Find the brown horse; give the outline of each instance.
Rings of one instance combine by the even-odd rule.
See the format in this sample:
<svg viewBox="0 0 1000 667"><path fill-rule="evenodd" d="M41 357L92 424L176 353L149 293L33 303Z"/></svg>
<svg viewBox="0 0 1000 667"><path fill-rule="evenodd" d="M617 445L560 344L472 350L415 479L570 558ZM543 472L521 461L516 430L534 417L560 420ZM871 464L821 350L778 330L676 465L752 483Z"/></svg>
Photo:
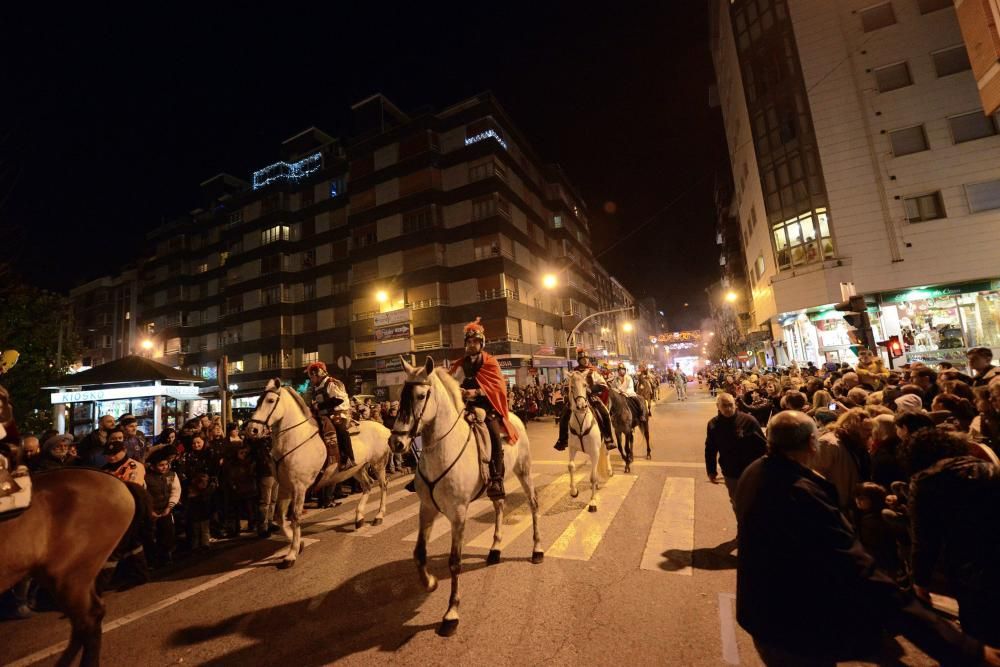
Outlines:
<svg viewBox="0 0 1000 667"><path fill-rule="evenodd" d="M57 664L70 665L82 648L81 667L99 665L104 605L97 591L95 582L99 572L132 523L138 505L129 486L110 475L99 471L77 468L62 468L38 474L32 477L33 496L30 507L18 517L0 522L0 591L6 590L29 575L49 589L73 626L69 644Z"/></svg>

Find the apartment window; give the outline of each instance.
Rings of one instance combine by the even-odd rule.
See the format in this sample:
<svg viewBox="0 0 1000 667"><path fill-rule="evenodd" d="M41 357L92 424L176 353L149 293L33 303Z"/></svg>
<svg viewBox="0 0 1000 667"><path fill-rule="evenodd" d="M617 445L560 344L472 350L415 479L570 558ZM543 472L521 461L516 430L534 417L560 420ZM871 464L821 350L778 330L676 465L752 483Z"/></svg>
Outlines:
<svg viewBox="0 0 1000 667"><path fill-rule="evenodd" d="M261 232L261 244L264 245L279 241L289 241L289 226L285 225L277 225Z"/></svg>
<svg viewBox="0 0 1000 667"><path fill-rule="evenodd" d="M232 314L241 312L243 308L243 299L242 295L228 297L226 301L226 313Z"/></svg>
<svg viewBox="0 0 1000 667"><path fill-rule="evenodd" d="M495 197L491 196L474 200L472 201L472 220L481 220L495 215L497 209Z"/></svg>
<svg viewBox="0 0 1000 667"><path fill-rule="evenodd" d="M859 11L863 31L867 33L895 24L896 20L891 2L886 2Z"/></svg>
<svg viewBox="0 0 1000 667"><path fill-rule="evenodd" d="M223 251L219 253L219 262L220 266L225 266L230 254L228 251Z"/></svg>
<svg viewBox="0 0 1000 667"><path fill-rule="evenodd" d="M907 62L898 63L878 68L874 70L877 88L881 92L887 92L908 86L913 83Z"/></svg>
<svg viewBox="0 0 1000 667"><path fill-rule="evenodd" d="M476 165L469 168L469 181L473 182L485 179L491 177L493 174L493 162L487 162L487 163Z"/></svg>
<svg viewBox="0 0 1000 667"><path fill-rule="evenodd" d="M308 186L300 192L300 206L303 207L311 206L314 202L314 190L312 186Z"/></svg>
<svg viewBox="0 0 1000 667"><path fill-rule="evenodd" d="M305 365L319 361L319 356L317 350L310 351L303 351L302 358L302 365Z"/></svg>
<svg viewBox="0 0 1000 667"><path fill-rule="evenodd" d="M285 256L280 253L262 257L261 262L261 274L273 273L283 270L285 266Z"/></svg>
<svg viewBox="0 0 1000 667"><path fill-rule="evenodd" d="M301 259L301 269L310 268L316 265L316 254L315 249L309 249L302 252Z"/></svg>
<svg viewBox="0 0 1000 667"><path fill-rule="evenodd" d="M206 263L202 263L197 266L196 272L199 273L204 273L208 271L208 264Z"/></svg>
<svg viewBox="0 0 1000 667"><path fill-rule="evenodd" d="M429 229L434 226L433 208L427 207L403 214L402 222L403 224L403 233L406 234Z"/></svg>
<svg viewBox="0 0 1000 667"><path fill-rule="evenodd" d="M558 229L563 227L563 221L561 215L553 215L553 227Z"/></svg>
<svg viewBox="0 0 1000 667"><path fill-rule="evenodd" d="M282 286L280 285L261 289L260 294L261 305L271 305L280 303L282 294Z"/></svg>
<svg viewBox="0 0 1000 667"><path fill-rule="evenodd" d="M545 344L544 325L537 322L535 326L536 344Z"/></svg>
<svg viewBox="0 0 1000 667"><path fill-rule="evenodd" d="M237 360L230 360L228 364L228 371L230 374L235 373L240 373L244 372L244 363L242 359Z"/></svg>
<svg viewBox="0 0 1000 667"><path fill-rule="evenodd" d="M506 317L505 319L507 338L507 340L514 341L521 341L522 339L521 320L516 318Z"/></svg>
<svg viewBox="0 0 1000 667"><path fill-rule="evenodd" d="M227 228L232 227L239 224L243 222L243 215L242 210L231 213L228 217Z"/></svg>
<svg viewBox="0 0 1000 667"><path fill-rule="evenodd" d="M953 0L917 0L918 7L921 14L927 14L936 11L954 6Z"/></svg>
<svg viewBox="0 0 1000 667"><path fill-rule="evenodd" d="M772 224L772 232L778 267L784 269L834 258L834 249L830 232L829 219L826 208L818 208L811 212L806 212L798 216Z"/></svg>
<svg viewBox="0 0 1000 667"><path fill-rule="evenodd" d="M342 178L337 178L330 181L329 192L330 198L335 198L345 193L345 188L344 179Z"/></svg>
<svg viewBox="0 0 1000 667"><path fill-rule="evenodd" d="M893 156L898 157L923 151L929 148L925 132L922 125L890 131L889 135Z"/></svg>
<svg viewBox="0 0 1000 667"><path fill-rule="evenodd" d="M905 215L908 222L914 223L943 218L946 217L940 191L922 195L904 198Z"/></svg>
<svg viewBox="0 0 1000 667"><path fill-rule="evenodd" d="M101 337L102 341L101 348L110 348L112 345L112 337L109 335L104 335Z"/></svg>
<svg viewBox="0 0 1000 667"><path fill-rule="evenodd" d="M971 66L966 48L963 43L956 46L931 53L936 73L939 78L963 71L971 69Z"/></svg>
<svg viewBox="0 0 1000 667"><path fill-rule="evenodd" d="M374 224L370 224L355 229L352 234L352 244L354 248L362 248L377 244L377 226Z"/></svg>
<svg viewBox="0 0 1000 667"><path fill-rule="evenodd" d="M315 298L316 294L316 285L315 281L310 281L302 284L303 291L302 292L303 296L303 300L310 300Z"/></svg>
<svg viewBox="0 0 1000 667"><path fill-rule="evenodd" d="M266 370L283 368L288 366L287 359L287 355L282 349L276 352L264 353L260 354L260 370Z"/></svg>
<svg viewBox="0 0 1000 667"><path fill-rule="evenodd" d="M952 135L955 144L962 143L997 134L996 119L992 116L986 116L980 110L968 113L949 117L948 120Z"/></svg>
<svg viewBox="0 0 1000 667"><path fill-rule="evenodd" d="M1000 208L1000 180L996 180L974 184L967 184L965 188L970 210L973 213Z"/></svg>
<svg viewBox="0 0 1000 667"><path fill-rule="evenodd" d="M765 259L763 253L760 253L755 261L753 271L754 276L756 281L759 281L763 276L765 269Z"/></svg>

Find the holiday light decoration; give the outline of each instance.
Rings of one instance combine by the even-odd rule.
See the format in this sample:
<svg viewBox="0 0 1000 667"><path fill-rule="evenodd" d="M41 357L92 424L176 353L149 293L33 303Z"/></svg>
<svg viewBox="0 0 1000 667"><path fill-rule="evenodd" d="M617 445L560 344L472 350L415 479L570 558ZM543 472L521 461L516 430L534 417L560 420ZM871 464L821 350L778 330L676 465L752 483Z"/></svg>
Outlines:
<svg viewBox="0 0 1000 667"><path fill-rule="evenodd" d="M506 151L507 147L507 144L494 129L489 129L470 137L466 137L465 142L466 146L491 138L495 139Z"/></svg>
<svg viewBox="0 0 1000 667"><path fill-rule="evenodd" d="M279 180L298 181L319 170L322 166L322 154L318 152L293 163L288 163L281 161L274 163L253 173L253 190L259 189Z"/></svg>

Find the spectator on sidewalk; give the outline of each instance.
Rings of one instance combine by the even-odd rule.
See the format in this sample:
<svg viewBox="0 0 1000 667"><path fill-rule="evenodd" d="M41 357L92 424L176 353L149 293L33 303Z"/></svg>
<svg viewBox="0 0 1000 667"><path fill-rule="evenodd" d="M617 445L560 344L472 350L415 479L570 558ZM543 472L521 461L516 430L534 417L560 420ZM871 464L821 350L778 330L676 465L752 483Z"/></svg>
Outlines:
<svg viewBox="0 0 1000 667"><path fill-rule="evenodd" d="M718 467L722 468L722 477L732 503L738 480L748 465L764 454L766 441L759 423L752 415L737 411L735 399L729 393L719 393L716 402L718 414L708 422L705 449L706 470L710 483L719 484Z"/></svg>

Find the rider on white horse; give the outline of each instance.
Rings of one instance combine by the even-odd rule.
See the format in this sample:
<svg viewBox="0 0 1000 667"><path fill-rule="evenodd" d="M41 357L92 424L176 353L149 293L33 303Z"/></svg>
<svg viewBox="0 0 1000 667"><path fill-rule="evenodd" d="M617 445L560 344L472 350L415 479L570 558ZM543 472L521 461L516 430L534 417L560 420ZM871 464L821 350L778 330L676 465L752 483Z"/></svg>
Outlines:
<svg viewBox="0 0 1000 667"><path fill-rule="evenodd" d="M645 421L647 417L645 407L635 390L633 378L628 373L624 364L619 364L616 376L612 377L609 382L610 389L621 392L628 399L627 401L633 413L636 423Z"/></svg>
<svg viewBox="0 0 1000 667"><path fill-rule="evenodd" d="M496 500L505 497L504 481L505 469L501 429L505 431L512 445L517 442L517 433L509 421L509 411L507 403L506 383L497 360L484 350L485 342L485 331L478 316L475 321L468 324L464 329L465 356L451 366L451 372L459 380L467 409L480 408L486 412L486 424L491 438L491 455L489 465L489 479L486 490L488 498Z"/></svg>
<svg viewBox="0 0 1000 667"><path fill-rule="evenodd" d="M354 466L354 454L348 427L350 419L350 406L347 392L343 383L329 375L325 363L317 360L306 367L306 371L310 384L305 400L312 408L324 442L328 442L327 421L331 424L335 432L340 454L339 470L344 471Z"/></svg>
<svg viewBox="0 0 1000 667"><path fill-rule="evenodd" d="M607 407L598 395L603 389L607 388L607 382L601 373L590 364L589 354L582 348L577 348L577 368L573 373L582 375L587 379L590 390L590 402L593 408L606 447L612 450L615 446L612 431L610 414ZM568 444L569 419L573 409L568 399L564 405L564 410L560 420L559 431L559 438L554 448L559 451L565 450Z"/></svg>

